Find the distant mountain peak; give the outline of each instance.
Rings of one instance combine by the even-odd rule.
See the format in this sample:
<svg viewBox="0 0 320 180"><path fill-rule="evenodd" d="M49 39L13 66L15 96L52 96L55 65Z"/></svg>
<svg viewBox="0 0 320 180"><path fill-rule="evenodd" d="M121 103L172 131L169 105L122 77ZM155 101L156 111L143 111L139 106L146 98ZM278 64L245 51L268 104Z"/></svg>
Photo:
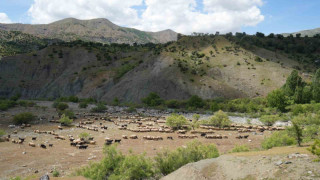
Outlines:
<svg viewBox="0 0 320 180"><path fill-rule="evenodd" d="M66 41L70 41L80 39L85 41L89 41L105 43L123 43L130 44L137 43L141 44L146 43L164 43L177 40L177 33L169 29L157 32L151 32L141 31L136 29L123 27L119 26L104 18L99 18L87 20L81 20L74 18L64 18L66 19L59 20L49 24L40 24L36 25L24 24L0 24L0 29L8 31L20 31L24 33L33 35L39 37L53 39L60 39Z"/></svg>

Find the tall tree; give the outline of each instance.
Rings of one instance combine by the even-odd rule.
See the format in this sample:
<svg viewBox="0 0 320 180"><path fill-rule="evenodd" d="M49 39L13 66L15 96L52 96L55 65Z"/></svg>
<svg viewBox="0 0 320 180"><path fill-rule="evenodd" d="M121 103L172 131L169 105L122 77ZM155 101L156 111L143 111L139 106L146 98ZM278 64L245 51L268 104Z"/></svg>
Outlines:
<svg viewBox="0 0 320 180"><path fill-rule="evenodd" d="M312 85L312 92L313 100L317 101L315 102L320 102L320 69L318 69L315 74L313 78Z"/></svg>
<svg viewBox="0 0 320 180"><path fill-rule="evenodd" d="M284 91L287 96L292 96L294 95L296 90L298 87L302 87L302 79L299 75L297 70L293 70L291 74L289 76L286 81L286 84L284 86Z"/></svg>

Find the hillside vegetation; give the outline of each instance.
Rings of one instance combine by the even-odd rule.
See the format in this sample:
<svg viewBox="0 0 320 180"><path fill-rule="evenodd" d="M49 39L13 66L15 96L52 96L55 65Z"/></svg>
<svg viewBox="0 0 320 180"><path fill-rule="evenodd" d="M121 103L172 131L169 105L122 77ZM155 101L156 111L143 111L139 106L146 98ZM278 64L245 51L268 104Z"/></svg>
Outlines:
<svg viewBox="0 0 320 180"><path fill-rule="evenodd" d="M54 43L48 47L36 52L4 58L0 63L0 82L4 85L0 87L0 96L8 97L19 93L25 98L57 98L61 96L67 96L76 95L82 98L92 97L110 102L116 97L122 102L139 102L151 92L156 92L162 99L186 99L194 95L207 99L212 99L221 97L229 99L236 98L264 96L273 90L282 86L293 69L300 69L300 73L305 72L313 72L315 67L301 63L290 58L288 53L276 52L252 45L253 49L243 48L243 46L226 36L210 36L181 36L178 41L165 44L148 44L131 46L123 44L105 44L79 41ZM309 81L311 74L303 74L303 79Z"/></svg>

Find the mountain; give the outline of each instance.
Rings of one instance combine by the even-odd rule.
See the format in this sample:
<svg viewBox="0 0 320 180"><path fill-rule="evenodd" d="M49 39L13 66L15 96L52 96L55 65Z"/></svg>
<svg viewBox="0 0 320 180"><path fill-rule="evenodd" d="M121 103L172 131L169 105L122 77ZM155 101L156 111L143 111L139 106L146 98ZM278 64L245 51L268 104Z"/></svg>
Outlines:
<svg viewBox="0 0 320 180"><path fill-rule="evenodd" d="M320 28L315 28L317 29L305 30L301 31L292 33L283 33L283 34L285 37L290 35L291 34L295 36L295 35L300 33L302 37L307 36L311 37L317 34L320 34Z"/></svg>
<svg viewBox="0 0 320 180"><path fill-rule="evenodd" d="M271 91L282 86L293 69L305 69L305 65L289 58L288 55L258 47L246 50L224 36L184 36L177 41L166 44L147 44L140 46L132 46L121 44L102 45L97 43L79 41L71 42L59 42L33 53L22 54L3 58L0 62L0 96L8 97L20 92L23 98L56 98L62 96L76 95L83 98L92 97L110 102L117 97L123 102L140 102L141 98L145 97L151 92L155 92L165 99L186 99L193 95L197 95L205 99L209 99L221 97L226 98L235 98L264 96Z"/></svg>
<svg viewBox="0 0 320 180"><path fill-rule="evenodd" d="M171 41L175 41L177 38L177 33L171 30L166 30L158 32L146 32L131 28L127 28L118 26L106 19L79 20L72 18L68 18L48 24L35 25L27 24L0 24L0 30L13 31L19 31L24 33L33 35L41 38L54 39L58 39L66 41L80 40L97 42L104 43L124 43L131 44L135 43L142 44L151 42L154 43L165 43Z"/></svg>

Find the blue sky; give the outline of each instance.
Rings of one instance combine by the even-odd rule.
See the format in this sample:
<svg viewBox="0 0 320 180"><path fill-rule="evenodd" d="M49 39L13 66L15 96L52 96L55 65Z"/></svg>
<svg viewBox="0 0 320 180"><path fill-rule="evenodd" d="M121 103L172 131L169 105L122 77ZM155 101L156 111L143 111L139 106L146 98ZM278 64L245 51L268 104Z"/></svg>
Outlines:
<svg viewBox="0 0 320 180"><path fill-rule="evenodd" d="M268 34L272 32L276 33L291 32L308 29L319 28L320 26L320 0L263 0L263 5L259 7L261 13L265 19L253 27L248 27L242 26L241 30L251 34L258 31L263 33ZM28 10L34 2L34 0L0 0L0 13L6 13L12 22L27 23L31 23L33 18L28 15ZM146 8L145 4L142 5L134 6L133 7L138 10L139 18L142 14ZM197 0L197 5L196 9L204 14L202 0ZM119 24L122 25L127 25L125 24Z"/></svg>

